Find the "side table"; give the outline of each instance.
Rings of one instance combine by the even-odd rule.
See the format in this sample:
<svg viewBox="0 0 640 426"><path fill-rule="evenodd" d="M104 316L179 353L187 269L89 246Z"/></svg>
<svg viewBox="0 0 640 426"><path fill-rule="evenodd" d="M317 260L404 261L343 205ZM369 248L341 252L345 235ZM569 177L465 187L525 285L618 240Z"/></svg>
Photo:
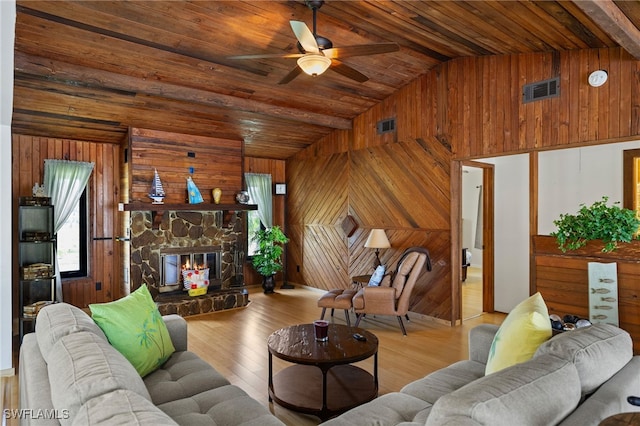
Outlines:
<svg viewBox="0 0 640 426"><path fill-rule="evenodd" d="M357 291L359 289L364 286L370 281L371 275L358 275L360 276L355 276L350 279L352 279L352 283Z"/></svg>
<svg viewBox="0 0 640 426"><path fill-rule="evenodd" d="M640 412L628 412L616 414L606 418L600 422L599 426L625 426L640 425Z"/></svg>
<svg viewBox="0 0 640 426"><path fill-rule="evenodd" d="M328 335L329 339L325 342L316 342L314 333L313 324L302 324L283 328L274 332L267 340L269 356L268 390L270 402L274 401L284 407L298 412L315 415L323 421L375 398L378 393L378 339L374 334L365 330L340 324L329 324ZM273 356L295 364L283 369L274 376L273 371ZM365 359L374 356L373 373L351 364ZM353 333L358 333L366 337L366 341L355 340Z"/></svg>

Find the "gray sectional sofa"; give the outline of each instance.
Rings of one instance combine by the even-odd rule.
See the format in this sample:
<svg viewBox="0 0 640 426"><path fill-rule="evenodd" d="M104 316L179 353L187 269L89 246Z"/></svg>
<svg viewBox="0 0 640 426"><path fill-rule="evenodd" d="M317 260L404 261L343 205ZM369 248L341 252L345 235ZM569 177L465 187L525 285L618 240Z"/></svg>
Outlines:
<svg viewBox="0 0 640 426"><path fill-rule="evenodd" d="M60 303L45 308L39 313L35 333L25 334L20 351L19 369L20 391L20 408L25 410L21 424L26 425L169 425L284 425L261 404L248 396L243 390L231 384L212 367L187 349L187 323L177 314L163 317L176 350L162 367L142 378L125 358L109 344L103 332L85 312L71 305Z"/></svg>
<svg viewBox="0 0 640 426"><path fill-rule="evenodd" d="M407 385L399 392L385 394L324 423L325 426L370 425L423 425L430 426L453 425L457 426L498 425L581 426L598 425L605 417L621 412L640 411L640 407L630 405L625 399L630 395L640 395L640 356L633 356L632 341L628 333L614 326L599 324L554 336L541 345L532 359L485 376L485 367L493 338L498 329L496 325L480 325L471 330L469 338L469 360L460 361Z"/></svg>

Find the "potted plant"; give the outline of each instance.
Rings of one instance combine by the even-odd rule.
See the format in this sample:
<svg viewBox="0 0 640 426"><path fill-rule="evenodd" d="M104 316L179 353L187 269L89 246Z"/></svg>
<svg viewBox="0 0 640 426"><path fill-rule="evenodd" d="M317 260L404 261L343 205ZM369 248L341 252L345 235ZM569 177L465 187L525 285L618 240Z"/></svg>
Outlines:
<svg viewBox="0 0 640 426"><path fill-rule="evenodd" d="M283 251L283 247L289 240L282 231L279 226L274 226L268 229L262 229L256 233L253 239L258 243L258 247L257 251L252 258L252 263L257 272L263 276L263 282L262 286L265 294L274 293L275 281L274 277L277 272L283 269L281 258Z"/></svg>
<svg viewBox="0 0 640 426"><path fill-rule="evenodd" d="M606 205L609 197L603 196L601 201L597 201L590 206L581 205L577 215L561 214L559 219L553 222L559 229L550 235L556 238L560 250L564 252L581 248L590 240L602 240L604 244L601 252L610 252L615 250L619 242L629 242L638 238L638 232L640 225L640 220L635 211L620 207L617 202L610 206Z"/></svg>

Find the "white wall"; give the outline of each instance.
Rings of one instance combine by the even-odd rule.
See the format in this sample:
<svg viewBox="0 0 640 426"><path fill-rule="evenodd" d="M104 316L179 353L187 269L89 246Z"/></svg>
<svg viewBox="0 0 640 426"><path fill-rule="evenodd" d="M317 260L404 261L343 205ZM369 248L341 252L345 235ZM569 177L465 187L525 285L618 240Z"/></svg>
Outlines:
<svg viewBox="0 0 640 426"><path fill-rule="evenodd" d="M546 236L557 228L552 223L563 213L577 213L581 203L589 205L607 195L610 202L622 201L623 192L623 150L640 148L640 141L539 152L538 233ZM495 165L495 302L494 307L497 311L508 312L518 303L529 296L529 175L528 154L477 160Z"/></svg>
<svg viewBox="0 0 640 426"><path fill-rule="evenodd" d="M0 375L10 375L14 373L12 362L12 235L11 187L11 125L13 90L13 63L14 35L16 11L15 0L0 0L0 149L0 202L0 255L0 271L4 271L0 276Z"/></svg>
<svg viewBox="0 0 640 426"><path fill-rule="evenodd" d="M500 157L481 161L495 164L494 242L495 250L494 266L495 270L494 293L494 309L501 312L508 312L520 302L529 296L529 154Z"/></svg>
<svg viewBox="0 0 640 426"><path fill-rule="evenodd" d="M483 250L475 248L475 239L477 227L480 226L480 232L483 224L477 224L478 205L480 186L483 182L483 172L482 168L464 166L462 178L462 248L468 248L472 255L471 265L475 267L482 267Z"/></svg>
<svg viewBox="0 0 640 426"><path fill-rule="evenodd" d="M610 203L622 201L623 193L623 150L640 148L640 141L629 142L543 152L539 153L539 208L538 219L539 234L546 236L557 229L553 222L562 213L576 214L582 204L590 205L594 202L601 200L602 196L608 196Z"/></svg>

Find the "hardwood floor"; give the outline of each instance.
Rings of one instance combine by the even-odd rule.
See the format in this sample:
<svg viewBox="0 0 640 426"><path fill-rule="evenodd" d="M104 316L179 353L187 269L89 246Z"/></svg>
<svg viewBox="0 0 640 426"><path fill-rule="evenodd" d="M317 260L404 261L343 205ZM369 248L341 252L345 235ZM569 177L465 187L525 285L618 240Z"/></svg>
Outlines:
<svg viewBox="0 0 640 426"><path fill-rule="evenodd" d="M482 294L483 285L482 280L482 269L475 267L468 267L466 280L462 284L462 317L463 321L473 318L483 313Z"/></svg>
<svg viewBox="0 0 640 426"><path fill-rule="evenodd" d="M258 287L250 289L250 305L244 308L186 318L189 325L189 348L212 365L232 383L242 388L251 396L263 404L288 425L315 425L320 422L316 417L299 414L269 403L267 394L268 362L266 340L273 331L289 325L310 322L319 317L321 311L315 303L323 292L295 285L294 289L276 289L276 294L264 295ZM409 313L411 321L406 324L408 336L403 337L395 318L378 316L364 319L360 326L375 334L379 339L379 395L399 390L406 384L455 361L467 358L467 336L470 329L480 323L501 323L505 314L483 314L463 322L461 326L452 327L432 319ZM18 407L18 379L14 376L2 379L1 409ZM343 312L336 312L335 317L326 316L335 323L345 324ZM289 365L284 361L274 358L274 373ZM372 372L373 359L369 359L356 364ZM2 425L18 425L14 420L5 420L3 415Z"/></svg>
<svg viewBox="0 0 640 426"><path fill-rule="evenodd" d="M233 383L270 408L272 412L288 425L314 425L320 423L317 418L294 413L275 404L269 404L267 393L268 363L266 340L271 333L279 328L298 323L308 323L319 317L321 311L316 304L322 292L297 286L292 290L277 290L276 294L264 295L257 288L250 293L251 303L247 308L188 318L189 326L189 348L209 362ZM453 327L410 313L411 321L406 324L408 336L403 337L395 317L368 317L361 322L361 327L375 334L379 339L379 393L383 394L399 390L406 384L455 361L467 358L467 338L469 329L480 323L501 323L505 314L483 314L464 322L461 326ZM292 364L274 358L274 373ZM338 312L330 319L336 323L345 324L343 312ZM369 359L356 364L372 372L373 360Z"/></svg>

